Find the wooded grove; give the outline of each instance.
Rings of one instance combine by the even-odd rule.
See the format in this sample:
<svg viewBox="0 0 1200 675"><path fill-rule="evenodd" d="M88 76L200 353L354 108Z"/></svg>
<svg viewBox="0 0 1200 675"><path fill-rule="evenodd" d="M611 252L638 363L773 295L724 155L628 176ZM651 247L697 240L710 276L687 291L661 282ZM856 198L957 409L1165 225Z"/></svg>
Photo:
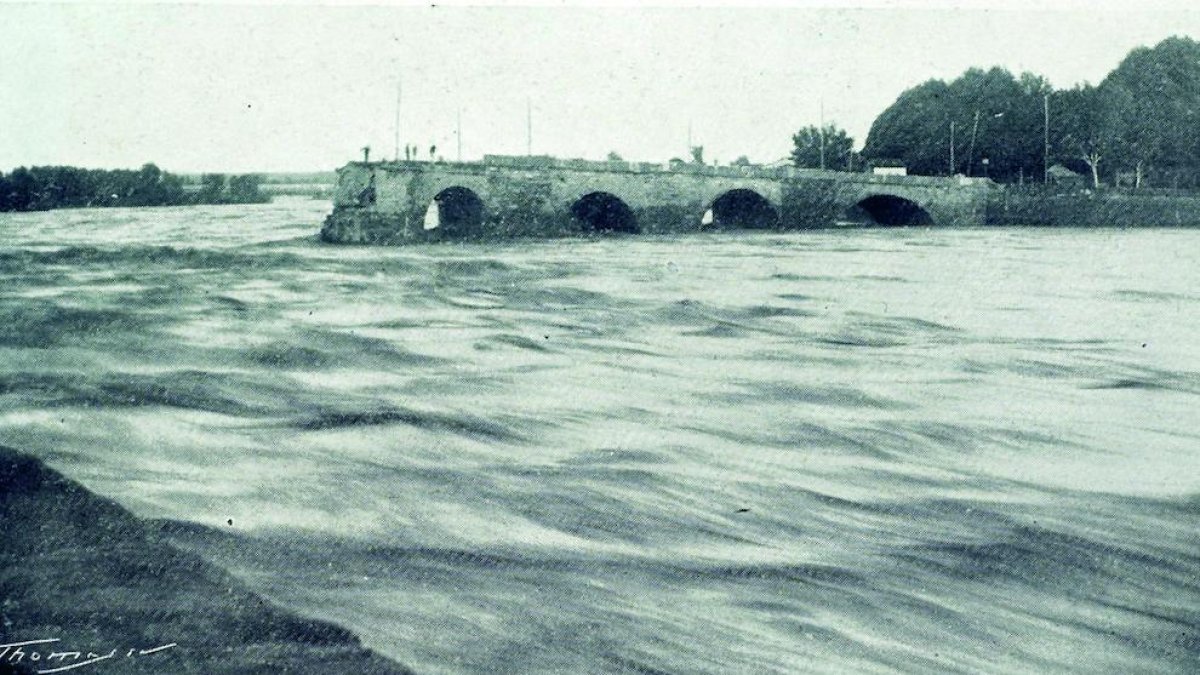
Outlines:
<svg viewBox="0 0 1200 675"><path fill-rule="evenodd" d="M1000 182L1041 181L1047 164L1060 164L1087 176L1087 181L1144 186L1194 188L1200 186L1200 43L1184 37L1171 37L1154 46L1135 49L1097 85L1083 84L1055 91L1043 77L1027 72L1016 76L1003 68L970 69L951 82L931 80L903 92L872 124L862 155L872 163L896 162L915 174L988 176Z"/></svg>

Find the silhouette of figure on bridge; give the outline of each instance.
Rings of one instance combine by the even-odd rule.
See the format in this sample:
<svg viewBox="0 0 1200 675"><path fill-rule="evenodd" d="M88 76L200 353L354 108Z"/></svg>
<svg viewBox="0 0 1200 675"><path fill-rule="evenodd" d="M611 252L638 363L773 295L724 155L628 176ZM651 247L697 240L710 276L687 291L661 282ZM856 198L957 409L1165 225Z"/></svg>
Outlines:
<svg viewBox="0 0 1200 675"><path fill-rule="evenodd" d="M373 172L369 179L368 185L358 194L358 206L363 207L369 206L375 204L376 200L375 174Z"/></svg>

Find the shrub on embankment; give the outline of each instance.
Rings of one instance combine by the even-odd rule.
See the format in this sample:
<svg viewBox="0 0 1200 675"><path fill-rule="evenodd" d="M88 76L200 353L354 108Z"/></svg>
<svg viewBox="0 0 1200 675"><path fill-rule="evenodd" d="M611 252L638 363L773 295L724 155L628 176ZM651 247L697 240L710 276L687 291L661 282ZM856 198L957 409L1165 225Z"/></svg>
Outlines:
<svg viewBox="0 0 1200 675"><path fill-rule="evenodd" d="M1159 190L1119 191L1111 188L1066 190L1033 186L1009 186L996 190L988 200L986 222L990 225L1085 227L1136 227L1151 226L1200 227L1200 193Z"/></svg>

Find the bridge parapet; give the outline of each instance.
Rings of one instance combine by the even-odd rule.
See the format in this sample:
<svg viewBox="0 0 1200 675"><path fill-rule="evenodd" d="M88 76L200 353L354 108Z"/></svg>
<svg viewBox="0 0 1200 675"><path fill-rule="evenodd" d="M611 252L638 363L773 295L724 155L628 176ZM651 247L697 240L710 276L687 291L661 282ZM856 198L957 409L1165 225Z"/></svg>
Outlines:
<svg viewBox="0 0 1200 675"><path fill-rule="evenodd" d="M611 173L641 173L672 174L769 179L829 179L843 181L907 186L922 185L953 187L983 187L995 185L990 179L961 176L950 177L883 174L789 167L770 167L755 165L725 165L721 166L689 163L658 163L617 160L600 161L581 159L567 159L544 156L505 156L485 155L483 162L429 162L413 160L371 162L352 162L347 165L384 170L429 170L433 168L451 171L461 170L470 171L492 168L516 170L566 170Z"/></svg>

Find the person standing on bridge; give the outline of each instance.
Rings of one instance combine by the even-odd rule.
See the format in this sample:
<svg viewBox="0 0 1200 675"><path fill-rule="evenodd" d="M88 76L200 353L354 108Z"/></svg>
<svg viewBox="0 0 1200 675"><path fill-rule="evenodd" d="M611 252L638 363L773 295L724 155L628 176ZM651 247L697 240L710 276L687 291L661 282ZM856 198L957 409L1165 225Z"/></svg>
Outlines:
<svg viewBox="0 0 1200 675"><path fill-rule="evenodd" d="M372 170L368 184L358 195L358 206L363 207L367 207L376 203L376 177Z"/></svg>

